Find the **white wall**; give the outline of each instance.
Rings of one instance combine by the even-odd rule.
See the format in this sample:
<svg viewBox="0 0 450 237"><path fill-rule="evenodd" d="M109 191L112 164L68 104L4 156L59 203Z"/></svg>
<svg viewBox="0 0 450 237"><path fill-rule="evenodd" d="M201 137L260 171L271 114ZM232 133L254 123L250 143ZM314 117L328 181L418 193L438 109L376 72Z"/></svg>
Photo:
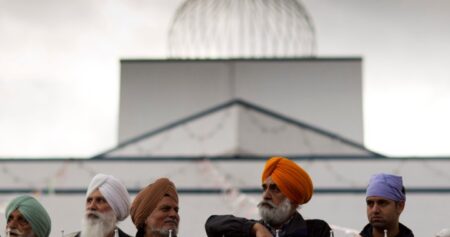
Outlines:
<svg viewBox="0 0 450 237"><path fill-rule="evenodd" d="M178 189L220 189L225 187L248 188L260 188L260 174L264 164L264 160L196 162L190 161L135 161L121 160L77 161L62 160L58 161L1 161L0 184L0 210L4 209L6 205L17 194L4 191L14 189L28 189L35 190L31 194L36 196L48 210L53 220L52 236L60 236L60 231L71 232L79 229L84 207L84 193L66 194L47 194L42 192L47 189L54 190L62 189L75 190L84 190L93 175L100 172L114 175L123 181L130 190L138 190L159 177L169 177L176 184ZM333 189L364 190L371 175L380 172L396 173L403 176L407 194L406 208L401 218L402 222L414 230L416 236L429 236L441 229L448 226L450 189L448 182L450 175L446 171L450 169L450 159L435 160L417 159L342 159L338 160L297 160L311 175L317 191L312 200L300 210L306 218L321 218L331 224L359 230L366 224L364 193L321 193L321 191ZM205 236L203 225L208 215L230 213L251 217L258 217L255 207L260 198L258 193L246 195L196 194L180 194L181 236ZM407 191L420 188L434 188L443 190L443 192L430 192L420 193ZM131 234L135 231L129 218L122 225L127 232ZM0 218L0 228L4 229L4 218Z"/></svg>
<svg viewBox="0 0 450 237"><path fill-rule="evenodd" d="M292 118L332 132L363 144L362 83L362 60L358 58L308 59L250 60L201 60L197 61L157 60L121 60L121 77L119 121L119 142L129 139L235 98L240 98L277 112Z"/></svg>

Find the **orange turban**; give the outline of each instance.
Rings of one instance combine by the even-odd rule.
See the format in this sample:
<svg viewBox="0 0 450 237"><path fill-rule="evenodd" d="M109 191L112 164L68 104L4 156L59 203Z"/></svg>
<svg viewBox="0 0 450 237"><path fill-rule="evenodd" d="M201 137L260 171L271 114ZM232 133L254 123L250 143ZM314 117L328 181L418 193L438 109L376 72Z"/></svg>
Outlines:
<svg viewBox="0 0 450 237"><path fill-rule="evenodd" d="M286 158L282 157L271 157L266 163L262 175L262 183L270 176L274 182L285 196L287 196L293 203L301 205L307 203L311 198L313 194L313 186L312 181L310 177L307 172L294 162Z"/></svg>
<svg viewBox="0 0 450 237"><path fill-rule="evenodd" d="M174 199L178 204L178 197L177 192L175 186L169 179L165 178L160 178L140 191L135 198L131 206L130 214L133 222L137 229L141 228L145 226L145 221L149 215L153 212L160 200L162 200L164 196L168 196Z"/></svg>

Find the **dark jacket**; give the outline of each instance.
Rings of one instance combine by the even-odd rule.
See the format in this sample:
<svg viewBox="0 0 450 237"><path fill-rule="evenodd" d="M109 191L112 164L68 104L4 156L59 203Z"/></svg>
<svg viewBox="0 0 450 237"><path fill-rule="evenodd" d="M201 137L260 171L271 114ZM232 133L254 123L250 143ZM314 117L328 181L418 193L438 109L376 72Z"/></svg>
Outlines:
<svg viewBox="0 0 450 237"><path fill-rule="evenodd" d="M120 237L132 237L130 236L124 232L119 228L117 228L119 236ZM81 233L82 232L77 232L64 236L67 237L79 237Z"/></svg>
<svg viewBox="0 0 450 237"><path fill-rule="evenodd" d="M273 234L275 237L275 230L261 221L251 220L230 215L214 215L209 217L205 224L206 233L208 237L249 237L253 236L251 230L254 224L258 222L266 226ZM290 220L280 228L279 237L329 237L331 228L329 226L325 221L316 219L317 220L305 220L297 211Z"/></svg>
<svg viewBox="0 0 450 237"><path fill-rule="evenodd" d="M395 237L414 237L414 235L412 231L407 227L400 223L399 224L399 234ZM361 236L364 237L372 237L372 228L371 224L367 224L364 228L360 233Z"/></svg>

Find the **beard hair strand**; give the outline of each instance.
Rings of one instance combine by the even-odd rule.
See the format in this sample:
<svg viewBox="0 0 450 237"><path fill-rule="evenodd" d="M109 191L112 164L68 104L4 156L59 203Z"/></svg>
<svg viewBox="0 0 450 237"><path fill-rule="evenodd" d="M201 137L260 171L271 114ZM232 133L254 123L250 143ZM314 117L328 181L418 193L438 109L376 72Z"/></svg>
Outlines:
<svg viewBox="0 0 450 237"><path fill-rule="evenodd" d="M112 210L105 213L102 213L94 211L89 212L83 217L82 222L82 229L80 237L101 237L105 236L110 233L114 230L116 225L117 219L113 211ZM94 215L98 218L90 217L90 215Z"/></svg>
<svg viewBox="0 0 450 237"><path fill-rule="evenodd" d="M265 222L272 226L276 226L281 224L287 220L290 217L293 206L289 199L285 198L278 206L274 205L271 201L262 200L258 205L259 213L264 222ZM262 204L267 204L271 206L272 207L267 207Z"/></svg>

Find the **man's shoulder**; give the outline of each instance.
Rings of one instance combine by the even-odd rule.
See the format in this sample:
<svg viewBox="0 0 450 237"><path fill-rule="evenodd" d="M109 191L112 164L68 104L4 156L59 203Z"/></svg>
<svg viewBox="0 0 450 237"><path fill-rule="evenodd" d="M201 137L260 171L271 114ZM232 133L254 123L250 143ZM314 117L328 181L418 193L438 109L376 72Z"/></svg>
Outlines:
<svg viewBox="0 0 450 237"><path fill-rule="evenodd" d="M133 236L129 235L119 228L117 228L119 236L120 237L131 237Z"/></svg>
<svg viewBox="0 0 450 237"><path fill-rule="evenodd" d="M76 232L75 232L65 235L63 236L65 237L79 237L80 235L80 231Z"/></svg>
<svg viewBox="0 0 450 237"><path fill-rule="evenodd" d="M301 236L322 237L329 237L331 228L330 227L326 221L319 219L303 219L303 218L299 213L292 223L290 228L288 232L294 234L291 236Z"/></svg>
<svg viewBox="0 0 450 237"><path fill-rule="evenodd" d="M327 222L323 220L319 219L308 219L306 220L305 220L307 228L310 232L321 231L321 232L325 231L328 232L332 229L331 228Z"/></svg>
<svg viewBox="0 0 450 237"><path fill-rule="evenodd" d="M372 228L370 224L370 223L366 225L365 225L361 231L360 234L360 236L365 237L370 237L372 234Z"/></svg>
<svg viewBox="0 0 450 237"><path fill-rule="evenodd" d="M330 227L327 222L321 219L304 219L302 215L300 213L296 212L294 215L293 220L295 221L291 222L296 224L294 225L299 225L306 226L306 228L310 230L313 229L330 229Z"/></svg>
<svg viewBox="0 0 450 237"><path fill-rule="evenodd" d="M410 229L406 226L401 223L399 223L401 236L410 237L414 237L414 235L411 229Z"/></svg>
<svg viewBox="0 0 450 237"><path fill-rule="evenodd" d="M398 236L405 237L414 237L414 235L412 231L407 227L404 225L400 223L399 224L400 228L400 232ZM372 235L372 227L370 223L366 225L360 233L360 236L365 237L371 237Z"/></svg>
<svg viewBox="0 0 450 237"><path fill-rule="evenodd" d="M308 224L306 225L317 226L329 226L327 222L323 220L319 219L307 219L304 221Z"/></svg>
<svg viewBox="0 0 450 237"><path fill-rule="evenodd" d="M63 236L65 237L79 237L81 232L79 230L78 232L74 232L66 235ZM119 228L118 227L119 237L133 237L124 232Z"/></svg>

